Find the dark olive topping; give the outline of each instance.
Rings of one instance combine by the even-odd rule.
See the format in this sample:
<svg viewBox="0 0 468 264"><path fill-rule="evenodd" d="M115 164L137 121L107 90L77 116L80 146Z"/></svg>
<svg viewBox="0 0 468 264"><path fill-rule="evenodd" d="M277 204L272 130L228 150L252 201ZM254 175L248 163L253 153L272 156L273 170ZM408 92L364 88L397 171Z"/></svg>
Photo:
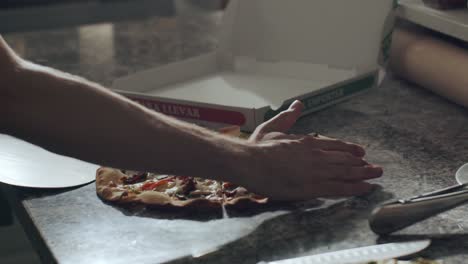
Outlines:
<svg viewBox="0 0 468 264"><path fill-rule="evenodd" d="M133 184L141 182L146 180L148 176L148 173L138 173L131 176L124 178L123 181L124 184Z"/></svg>
<svg viewBox="0 0 468 264"><path fill-rule="evenodd" d="M193 178L187 178L186 180L185 178L182 184L183 184L178 193L183 194L181 195L186 195L190 193L191 191L195 190L195 184L196 184Z"/></svg>

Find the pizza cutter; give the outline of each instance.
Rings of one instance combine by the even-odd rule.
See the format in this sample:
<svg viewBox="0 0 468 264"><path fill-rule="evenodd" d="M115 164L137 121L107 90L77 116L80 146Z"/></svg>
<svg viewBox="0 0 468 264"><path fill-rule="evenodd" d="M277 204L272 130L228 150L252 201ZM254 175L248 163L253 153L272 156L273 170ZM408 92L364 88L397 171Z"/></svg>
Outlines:
<svg viewBox="0 0 468 264"><path fill-rule="evenodd" d="M374 210L369 220L370 229L377 234L382 235L394 232L435 215L456 207L468 201L468 163L460 167L456 173L456 179L458 184L450 187L412 197L383 204Z"/></svg>

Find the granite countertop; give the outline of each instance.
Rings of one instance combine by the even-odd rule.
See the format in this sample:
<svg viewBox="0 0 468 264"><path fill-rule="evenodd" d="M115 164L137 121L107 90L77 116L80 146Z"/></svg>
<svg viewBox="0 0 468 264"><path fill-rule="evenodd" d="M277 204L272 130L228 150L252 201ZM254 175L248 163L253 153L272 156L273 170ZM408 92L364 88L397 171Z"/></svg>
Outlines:
<svg viewBox="0 0 468 264"><path fill-rule="evenodd" d="M372 233L366 220L375 205L395 197L405 197L455 184L454 173L468 158L468 111L425 90L389 75L380 87L347 101L300 119L294 129L295 133L317 132L361 144L366 147L368 161L384 166L385 176L375 181L383 187L369 196L337 201L331 206L319 207L319 202L261 211L229 212L228 218L217 215L185 215L147 210L131 210L112 206L102 202L95 194L94 183L82 187L59 191L16 189L20 218L45 261L55 259L61 263L154 263L163 262L186 263L253 263L373 244L395 239L431 237L434 244L419 255L434 259L443 259L445 263L462 263L468 256L468 207L461 206L403 230L391 237L381 238ZM83 76L109 86L115 78L144 69L194 56L212 50L217 42L214 33L218 28L222 13L188 12L184 1L176 1L178 13L177 17L155 17L143 20L27 33L9 34L5 37L19 53L30 60Z"/></svg>

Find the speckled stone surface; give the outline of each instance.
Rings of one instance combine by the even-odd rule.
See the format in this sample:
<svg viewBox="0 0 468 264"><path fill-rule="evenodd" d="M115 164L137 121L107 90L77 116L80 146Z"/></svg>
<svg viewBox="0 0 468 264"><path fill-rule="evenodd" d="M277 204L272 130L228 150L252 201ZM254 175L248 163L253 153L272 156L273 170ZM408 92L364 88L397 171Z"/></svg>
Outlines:
<svg viewBox="0 0 468 264"><path fill-rule="evenodd" d="M386 171L384 177L375 181L383 188L366 197L354 198L320 209L311 204L287 208L275 208L262 212L229 212L230 218L222 218L221 214L205 215L184 215L145 210L128 210L107 205L97 198L93 184L62 192L18 190L22 208L26 211L32 227L37 229L53 256L61 263L156 263L163 262L186 263L254 263L373 244L398 239L430 237L434 240L432 246L419 254L425 257L444 260L444 263L465 263L468 253L468 207L462 206L405 229L388 238L379 238L368 229L367 218L376 204L397 197L405 197L455 184L454 173L459 166L468 161L468 111L412 84L387 76L381 87L340 104L301 119L294 129L294 133L309 133L313 131L365 145L369 162L382 165ZM221 13L194 12L182 1L176 1L179 14L176 18L153 18L145 20L49 31L12 34L5 36L19 53L31 60L86 77L109 86L115 78L150 67L165 64L212 50L216 44L215 32L219 25Z"/></svg>

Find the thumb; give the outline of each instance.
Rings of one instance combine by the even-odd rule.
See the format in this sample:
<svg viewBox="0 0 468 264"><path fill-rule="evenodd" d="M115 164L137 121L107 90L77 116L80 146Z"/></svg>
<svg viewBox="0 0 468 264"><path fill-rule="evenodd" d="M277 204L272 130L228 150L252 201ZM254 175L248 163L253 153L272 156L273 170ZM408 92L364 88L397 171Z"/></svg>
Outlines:
<svg viewBox="0 0 468 264"><path fill-rule="evenodd" d="M1 34L0 37L0 65L4 65L2 63L15 61L14 60L16 59L16 56L13 50L11 49L3 38Z"/></svg>
<svg viewBox="0 0 468 264"><path fill-rule="evenodd" d="M276 132L280 132L285 133L292 127L300 116L305 106L299 101L297 100L292 103L288 109L281 112L268 121L263 125L262 133Z"/></svg>

